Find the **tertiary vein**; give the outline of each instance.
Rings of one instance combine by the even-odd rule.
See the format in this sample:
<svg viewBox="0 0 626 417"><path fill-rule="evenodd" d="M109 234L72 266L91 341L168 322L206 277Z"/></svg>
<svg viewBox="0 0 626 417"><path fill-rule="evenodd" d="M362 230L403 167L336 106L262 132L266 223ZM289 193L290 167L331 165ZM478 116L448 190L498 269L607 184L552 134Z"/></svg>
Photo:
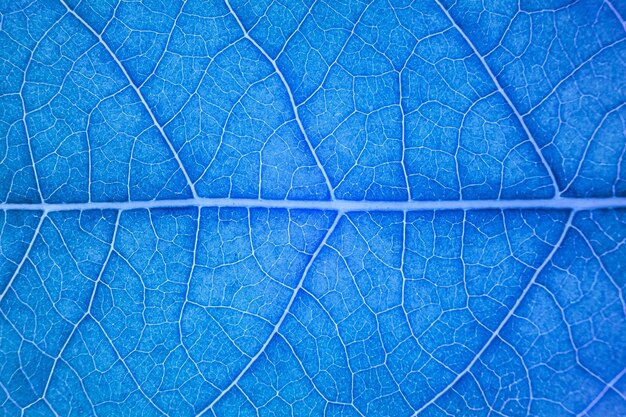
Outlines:
<svg viewBox="0 0 626 417"><path fill-rule="evenodd" d="M164 139L169 149L176 161L194 197L197 196L194 185L172 142L165 132L163 126L159 122L147 102L143 94L137 85L133 81L125 67L99 33L93 28L64 1L66 0L60 0L62 5L67 9L67 12L77 19L97 40L105 49L112 59L117 65L124 75L130 86L135 92L140 101L150 117L153 124Z"/></svg>
<svg viewBox="0 0 626 417"><path fill-rule="evenodd" d="M547 265L551 262L554 255L559 249L571 227L574 216L573 210L570 215L558 241L554 245L551 251L540 266L536 269L534 274L530 280L526 285L514 304L486 342L467 365L445 388L441 390L414 413L412 417L416 417L443 396L459 382L467 373L471 371L476 362L480 359L487 349L491 346L495 339L500 337L500 333L514 316L517 310L525 299L527 294L534 285L537 279Z"/></svg>
<svg viewBox="0 0 626 417"><path fill-rule="evenodd" d="M288 303L281 316L276 323L272 331L263 345L247 364L224 390L199 413L198 416L204 415L209 410L218 403L220 399L228 393L233 387L237 385L239 381L265 351L274 337L279 331L282 324L289 313L296 298L303 286L305 279L318 256L321 251L326 245L327 240L333 233L344 213L339 212L335 217L334 221L327 231L323 239L320 243L315 251L311 256L303 272L297 285L294 289Z"/></svg>

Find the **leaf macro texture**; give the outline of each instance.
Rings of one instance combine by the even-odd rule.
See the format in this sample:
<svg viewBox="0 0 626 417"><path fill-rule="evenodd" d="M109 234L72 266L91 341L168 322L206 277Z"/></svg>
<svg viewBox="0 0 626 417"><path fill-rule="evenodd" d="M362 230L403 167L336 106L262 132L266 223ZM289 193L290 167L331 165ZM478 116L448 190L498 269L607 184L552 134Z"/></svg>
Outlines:
<svg viewBox="0 0 626 417"><path fill-rule="evenodd" d="M0 0L0 416L333 416L342 417L545 416L626 417L626 15L624 0Z"/></svg>

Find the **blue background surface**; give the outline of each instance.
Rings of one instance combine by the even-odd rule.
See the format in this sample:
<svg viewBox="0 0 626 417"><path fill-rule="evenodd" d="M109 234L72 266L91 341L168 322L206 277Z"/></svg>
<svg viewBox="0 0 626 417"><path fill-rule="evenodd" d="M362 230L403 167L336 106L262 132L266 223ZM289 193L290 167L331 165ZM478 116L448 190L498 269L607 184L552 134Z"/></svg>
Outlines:
<svg viewBox="0 0 626 417"><path fill-rule="evenodd" d="M218 0L0 0L0 416L590 416L626 416L626 23L626 2L619 0L483 0Z"/></svg>

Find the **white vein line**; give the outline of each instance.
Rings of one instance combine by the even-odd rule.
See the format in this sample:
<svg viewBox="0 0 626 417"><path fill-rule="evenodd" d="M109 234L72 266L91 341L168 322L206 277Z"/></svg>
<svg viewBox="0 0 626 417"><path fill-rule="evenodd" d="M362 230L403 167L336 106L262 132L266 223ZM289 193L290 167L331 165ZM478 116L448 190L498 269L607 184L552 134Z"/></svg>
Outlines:
<svg viewBox="0 0 626 417"><path fill-rule="evenodd" d="M30 134L27 119L28 113L27 115L26 105L23 92L27 82L27 74L30 68L36 50L54 27L68 14L66 13L61 16L48 28L37 42L30 53L28 62L24 70L23 79L20 88L19 95L23 113L22 117L22 121L24 125L29 153L29 157L32 164L33 172L40 201L45 201L42 190L40 185L38 172L33 151L32 143L32 137Z"/></svg>
<svg viewBox="0 0 626 417"><path fill-rule="evenodd" d="M478 58L487 72L498 91L505 100L513 112L539 157L547 172L551 179L555 195L558 195L559 189L558 184L552 169L546 160L537 142L531 133L522 116L508 95L504 90L496 77L487 63L483 55L481 55L473 43L456 22L446 8L442 5L440 0L435 0L435 1L452 25L459 33Z"/></svg>
<svg viewBox="0 0 626 417"><path fill-rule="evenodd" d="M626 367L621 372L616 375L612 380L608 382L605 386L598 394L588 405L584 410L577 414L577 417L582 417L592 409L606 394L610 390L615 390L623 399L623 394L615 389L614 385L619 382L622 377L626 374Z"/></svg>
<svg viewBox="0 0 626 417"><path fill-rule="evenodd" d="M116 217L116 221L107 255L98 274L97 278L94 283L92 291L86 311L76 323L65 341L59 352L54 359L53 365L48 377L43 393L41 397L42 399L46 398L54 372L66 349L78 329L83 322L91 313L94 299L106 267L107 267L114 249L115 242L120 223L121 211L118 211ZM57 232L62 236L61 231Z"/></svg>
<svg viewBox="0 0 626 417"><path fill-rule="evenodd" d="M586 210L609 208L626 208L626 197L592 198L583 198L560 197L552 199L531 199L499 200L495 199L477 200L447 200L443 201L431 200L398 201L306 200L275 200L253 199L205 198L139 201L72 203L61 203L57 204L39 203L28 204L16 203L10 203L0 204L0 210L29 210L50 212L80 210L102 210L106 209L123 210L192 207L229 207L318 210L332 210L345 212L364 211L403 211L426 210L444 210L501 209L563 209Z"/></svg>
<svg viewBox="0 0 626 417"><path fill-rule="evenodd" d="M139 99L148 113L155 127L157 128L167 144L173 156L176 160L191 190L194 197L198 197L194 185L189 176L178 154L174 148L172 143L166 134L162 126L157 120L155 116L140 90L135 84L123 65L104 40L101 35L94 30L86 21L67 5L66 0L59 0L66 9L71 14L88 30L96 37L98 41L105 49L124 74L130 86L136 93Z"/></svg>
<svg viewBox="0 0 626 417"><path fill-rule="evenodd" d="M314 0L301 20L296 28L286 39L280 51L275 55L277 60L283 54L290 42L293 37L298 33L299 33L302 26L308 18L308 17L312 15L313 8L317 5L319 0ZM257 24L262 20L260 18Z"/></svg>
<svg viewBox="0 0 626 417"><path fill-rule="evenodd" d="M608 271L605 265L605 261L602 255L597 252L590 239L582 230L575 226L572 226L572 229L577 231L580 235L580 236L588 247L593 257L597 261L601 271L605 274L611 284L617 292L618 298L621 304L624 315L626 318L626 304L622 288L619 284L614 278L612 274Z"/></svg>
<svg viewBox="0 0 626 417"><path fill-rule="evenodd" d="M178 22L180 18L183 14L183 10L186 4L186 1L182 1L180 7L176 16L173 20L172 25L169 31L167 40L165 45L159 57L151 71L145 78L143 82L137 87L141 89L153 76L157 76L156 73L158 68L162 62L167 53L171 51L170 47L172 36L175 30L178 26Z"/></svg>
<svg viewBox="0 0 626 417"><path fill-rule="evenodd" d="M619 12L614 6L611 1L607 0L604 1L604 2L614 14L621 24L624 30L625 32L626 30L626 23Z"/></svg>
<svg viewBox="0 0 626 417"><path fill-rule="evenodd" d="M569 215L567 222L559 239L554 245L552 249L542 263L537 269L514 304L483 346L466 367L443 389L416 411L413 416L416 416L434 403L451 389L453 388L456 383L470 371L476 362L480 359L483 354L491 345L494 340L499 336L500 332L514 315L516 311L525 299L527 294L533 286L539 275L552 259L554 255L560 247L571 227L576 210L572 210Z"/></svg>
<svg viewBox="0 0 626 417"><path fill-rule="evenodd" d="M2 382L0 382L0 388L4 393L6 397L6 399L3 405L6 404L6 400L7 400L11 402L16 408L21 409L21 406L12 398L11 394L6 388ZM23 409L21 412L21 415L23 415Z"/></svg>
<svg viewBox="0 0 626 417"><path fill-rule="evenodd" d="M614 47L626 41L626 38L622 38L618 40L603 46L598 50L578 65L567 75L557 82L547 94L527 111L521 117L526 117L528 116L541 106L557 92L561 86L573 77L584 67L589 64L592 65L595 58Z"/></svg>
<svg viewBox="0 0 626 417"><path fill-rule="evenodd" d="M402 69L398 73L399 102L399 107L401 114L401 143L402 147L401 154L401 163L409 201L413 199L412 187L410 185L409 175L407 171L406 155L407 153L406 122L406 115L403 102L403 85L402 80L403 76L403 72L411 57L409 55ZM415 46L419 44L418 40Z"/></svg>
<svg viewBox="0 0 626 417"><path fill-rule="evenodd" d="M564 188L561 194L567 193L579 177L580 174L588 155L590 149L596 138L597 133L603 128L607 120L608 119L615 114L619 114L619 113L624 106L626 106L626 103L621 103L616 107L607 112L599 122L588 140L583 154L580 158L576 171ZM623 120L622 116L619 118Z"/></svg>
<svg viewBox="0 0 626 417"><path fill-rule="evenodd" d="M26 251L22 257L21 261L17 266L14 272L6 286L0 295L0 304L11 287L15 279L18 275L27 258L28 258L36 240L39 235L41 227L46 217L46 212L42 213L38 224L33 234L33 236Z"/></svg>
<svg viewBox="0 0 626 417"><path fill-rule="evenodd" d="M309 382L314 390L327 404L340 405L351 408L356 411L359 415L364 417L360 410L359 410L351 403L344 402L340 401L336 401L329 398L318 388L317 384L314 380L315 376L312 377L306 369L304 364L300 358L297 354L292 345L284 335L278 333L277 338L281 339L282 341L289 349L299 366L299 368L304 376ZM274 398L280 398L278 393ZM299 320L296 317L295 320Z"/></svg>
<svg viewBox="0 0 626 417"><path fill-rule="evenodd" d="M103 336L105 340L110 346L114 352L118 360L127 372L130 377L133 381L137 389L148 402L157 410L164 416L169 415L153 401L154 397L150 397L145 391L131 370L129 365L126 362L126 358L122 356L112 340L106 332L104 328L100 322L96 320L92 317L93 322L97 325ZM86 345L88 343L85 341Z"/></svg>
<svg viewBox="0 0 626 417"><path fill-rule="evenodd" d="M323 247L325 247L328 239L331 236L343 215L343 212L337 213L333 222L329 228L320 244L312 255L301 276L297 286L294 289L291 297L281 316L274 327L273 331L269 336L264 344L237 376L234 379L210 404L197 414L197 416L202 415L212 408L222 397L238 384L239 381L265 351L274 337L278 332L280 327L290 311L296 297L303 285L305 279L310 269L317 258Z"/></svg>
<svg viewBox="0 0 626 417"><path fill-rule="evenodd" d="M291 90L283 74L277 65L275 60L269 56L267 52L251 37L236 13L235 13L230 4L229 0L225 0L226 5L238 24L243 33L244 38L251 42L271 64L284 86L290 101L294 117L304 138L309 150L320 170L324 178L332 200L335 200L334 191L326 171L320 161L304 128L303 124L299 116L298 110Z"/></svg>

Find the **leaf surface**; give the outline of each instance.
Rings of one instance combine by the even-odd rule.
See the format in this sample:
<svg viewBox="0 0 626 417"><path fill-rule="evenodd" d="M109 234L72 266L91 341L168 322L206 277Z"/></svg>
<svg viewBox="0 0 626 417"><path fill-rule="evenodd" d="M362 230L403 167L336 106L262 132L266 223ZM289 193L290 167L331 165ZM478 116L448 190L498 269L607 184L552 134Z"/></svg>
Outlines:
<svg viewBox="0 0 626 417"><path fill-rule="evenodd" d="M626 23L626 6L609 0L553 1L279 1L216 0L162 1L22 1L0 2L0 329L0 415L257 416L626 416Z"/></svg>

